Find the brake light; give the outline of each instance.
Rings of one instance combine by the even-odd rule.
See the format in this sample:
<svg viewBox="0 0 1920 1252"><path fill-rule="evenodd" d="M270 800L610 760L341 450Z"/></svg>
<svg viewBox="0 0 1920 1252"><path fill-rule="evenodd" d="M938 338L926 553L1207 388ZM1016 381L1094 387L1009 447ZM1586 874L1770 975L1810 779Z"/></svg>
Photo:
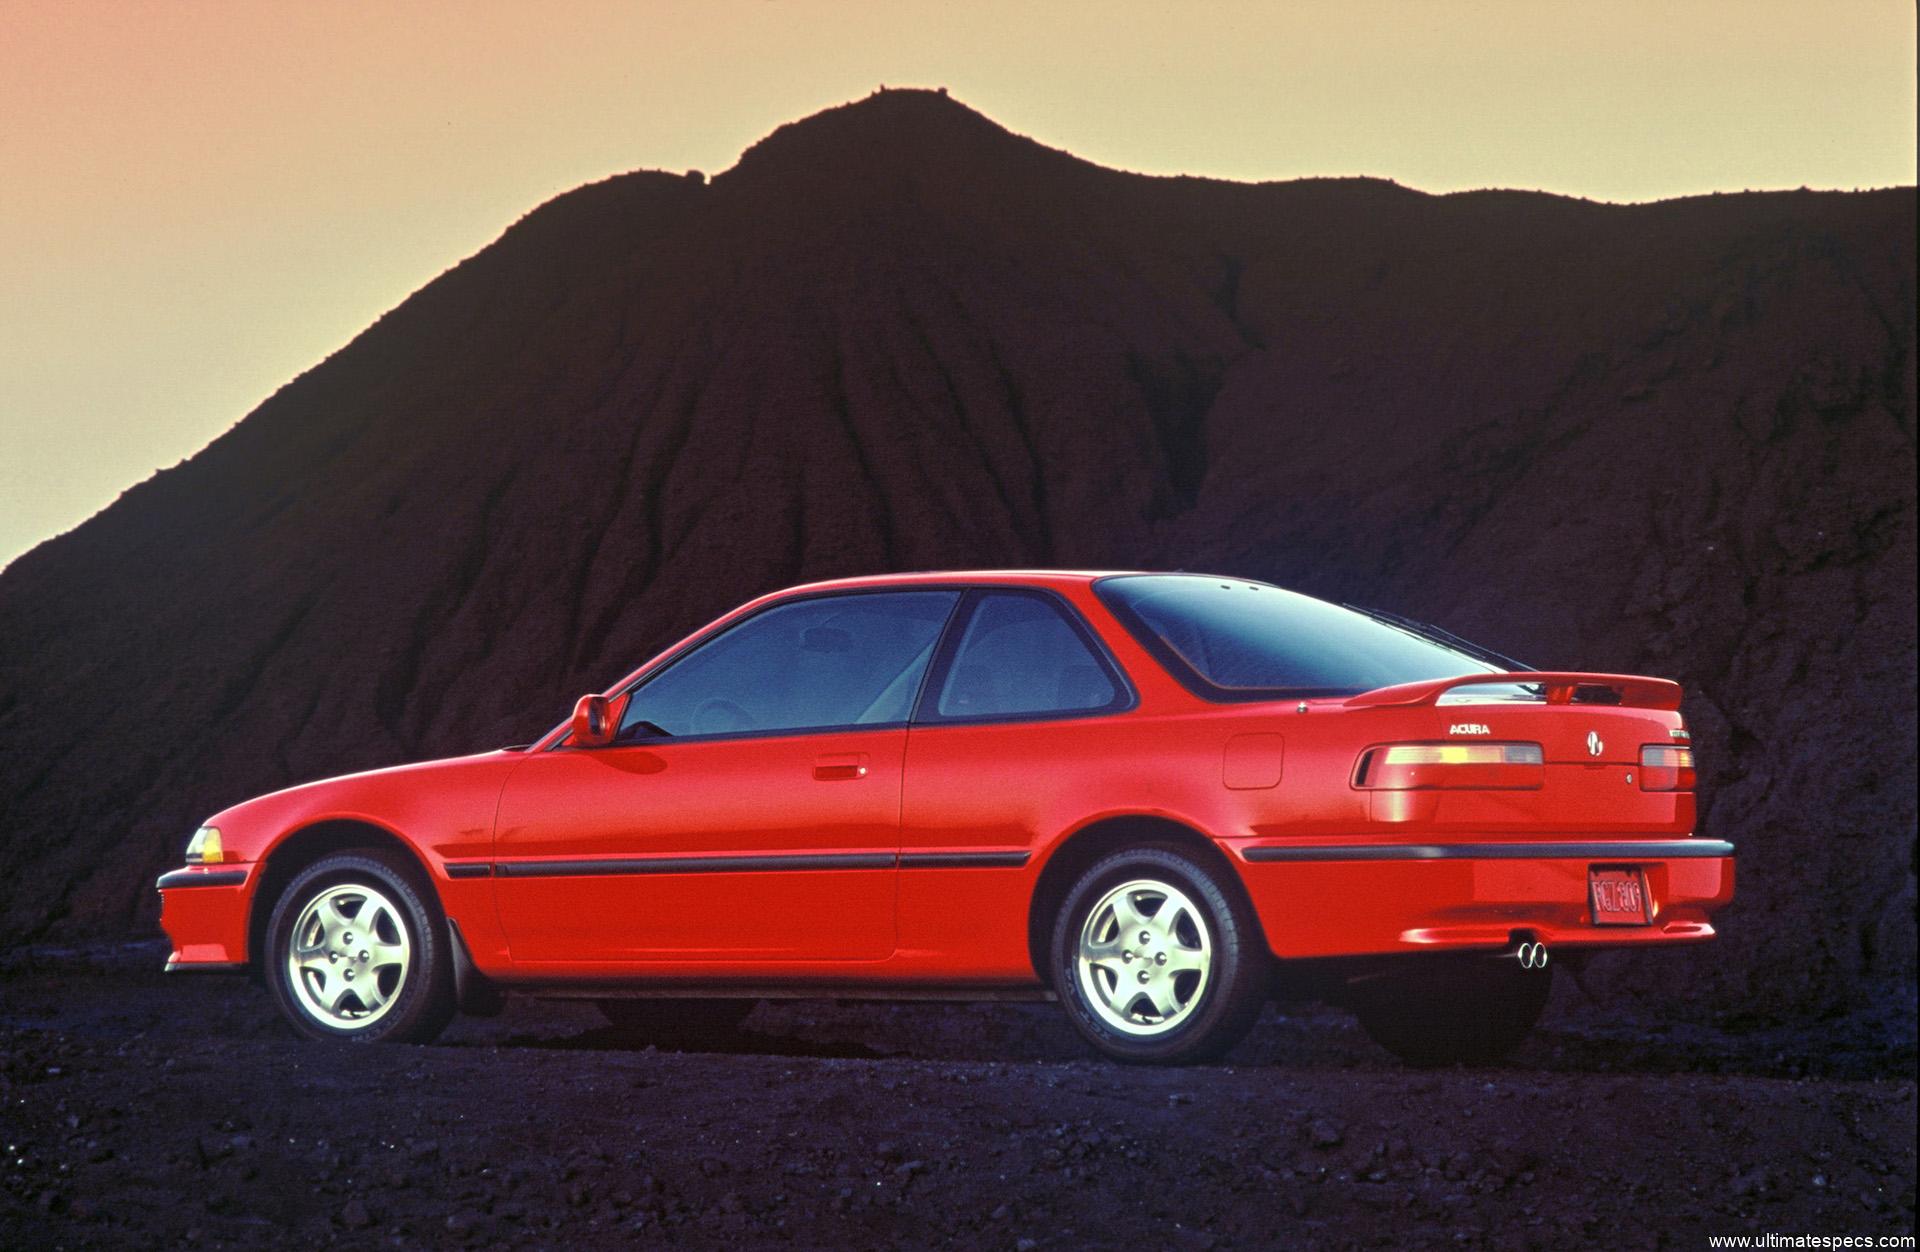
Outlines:
<svg viewBox="0 0 1920 1252"><path fill-rule="evenodd" d="M1695 789L1696 775L1691 747L1660 744L1643 745L1640 756L1640 785L1643 790L1659 792L1672 791L1691 791Z"/></svg>
<svg viewBox="0 0 1920 1252"><path fill-rule="evenodd" d="M1536 743L1451 743L1400 743L1365 750L1356 765L1354 787L1371 790L1475 789L1539 789L1544 775L1542 748Z"/></svg>

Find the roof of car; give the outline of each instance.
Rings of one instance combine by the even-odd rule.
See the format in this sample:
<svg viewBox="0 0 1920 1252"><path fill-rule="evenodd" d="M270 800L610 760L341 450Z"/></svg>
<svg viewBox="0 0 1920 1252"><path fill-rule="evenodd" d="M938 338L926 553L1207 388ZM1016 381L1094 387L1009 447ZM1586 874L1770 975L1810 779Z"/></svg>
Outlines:
<svg viewBox="0 0 1920 1252"><path fill-rule="evenodd" d="M1052 586L1083 583L1115 574L1140 572L1117 570L1003 569L982 570L946 570L867 575L820 581L783 589L779 594L876 587L964 583Z"/></svg>

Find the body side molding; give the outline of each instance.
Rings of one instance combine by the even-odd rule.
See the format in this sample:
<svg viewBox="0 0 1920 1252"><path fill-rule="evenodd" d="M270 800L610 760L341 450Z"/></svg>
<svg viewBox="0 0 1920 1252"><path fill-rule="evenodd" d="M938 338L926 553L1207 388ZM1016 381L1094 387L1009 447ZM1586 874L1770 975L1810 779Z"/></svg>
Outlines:
<svg viewBox="0 0 1920 1252"><path fill-rule="evenodd" d="M1564 859L1636 861L1695 858L1722 858L1734 856L1734 844L1723 840L1686 838L1682 839L1604 841L1453 844L1365 844L1301 846L1258 846L1241 849L1241 857L1248 862L1476 859Z"/></svg>
<svg viewBox="0 0 1920 1252"><path fill-rule="evenodd" d="M552 859L498 862L490 866L477 863L447 865L449 878L493 876L517 878L537 877L762 872L795 872L833 870L996 868L1021 868L1031 859L1027 851L928 851L899 853L845 853L724 856Z"/></svg>
<svg viewBox="0 0 1920 1252"><path fill-rule="evenodd" d="M498 877L609 876L620 875L892 869L896 863L895 853L778 854L771 855L568 859L552 859L496 862L493 870Z"/></svg>
<svg viewBox="0 0 1920 1252"><path fill-rule="evenodd" d="M1022 868L1030 858L1030 853L1023 851L949 852L926 851L922 852L903 852L899 858L900 868L905 869L998 868Z"/></svg>

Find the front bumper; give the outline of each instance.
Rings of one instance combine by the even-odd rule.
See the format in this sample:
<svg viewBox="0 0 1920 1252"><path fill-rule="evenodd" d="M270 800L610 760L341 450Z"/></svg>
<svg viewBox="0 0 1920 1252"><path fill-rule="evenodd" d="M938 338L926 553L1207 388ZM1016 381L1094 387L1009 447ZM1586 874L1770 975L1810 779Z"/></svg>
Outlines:
<svg viewBox="0 0 1920 1252"><path fill-rule="evenodd" d="M161 924L173 947L166 965L167 972L236 970L246 968L248 916L258 863L187 867L162 874L156 885L162 896Z"/></svg>
<svg viewBox="0 0 1920 1252"><path fill-rule="evenodd" d="M1621 947L1702 941L1715 936L1710 915L1733 899L1733 846L1721 840L1675 839L1459 844L1247 842L1235 847L1240 870L1273 952L1282 959L1502 948L1521 930L1552 947ZM1643 926L1595 925L1591 911L1588 871L1595 867L1641 869L1650 899L1651 922Z"/></svg>

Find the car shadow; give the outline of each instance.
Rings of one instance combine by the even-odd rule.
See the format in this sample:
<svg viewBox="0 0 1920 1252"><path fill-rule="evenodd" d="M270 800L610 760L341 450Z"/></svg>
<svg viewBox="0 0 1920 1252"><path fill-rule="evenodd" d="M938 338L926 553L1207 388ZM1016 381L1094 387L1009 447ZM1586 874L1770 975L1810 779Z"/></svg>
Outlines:
<svg viewBox="0 0 1920 1252"><path fill-rule="evenodd" d="M742 1026L692 1039L660 1039L607 1025L590 1009L574 1008L557 1017L543 1011L555 1006L529 1003L493 1024L465 1022L441 1041L451 1047L503 1047L576 1052L697 1054L748 1057L988 1064L1103 1064L1051 1005L889 1005L806 1001L764 1003ZM1285 1010L1270 1008L1248 1038L1216 1064L1235 1068L1298 1072L1478 1073L1514 1080L1562 1075L1697 1074L1868 1079L1910 1073L1914 1048L1898 1031L1858 1030L1859 1038L1833 1039L1823 1056L1811 1053L1801 1032L1744 1033L1655 1023L1599 1023L1593 1020L1549 1021L1503 1064L1413 1068L1374 1045L1348 1013L1319 1007Z"/></svg>
<svg viewBox="0 0 1920 1252"><path fill-rule="evenodd" d="M608 1026L563 1035L511 1034L497 1040L468 1042L456 1041L453 1046L493 1046L560 1051L599 1052L654 1052L828 1059L884 1059L903 1055L850 1040L812 1040L762 1034L749 1029L714 1033L692 1040L657 1039Z"/></svg>
<svg viewBox="0 0 1920 1252"><path fill-rule="evenodd" d="M741 1026L677 1038L609 1025L592 1008L554 1002L510 1001L506 1014L489 1022L463 1018L440 1042L454 1047L509 1047L559 1051L696 1053L783 1058L888 1060L995 1063L1084 1061L1093 1057L1052 1005L889 1004L824 1001L764 1001Z"/></svg>
<svg viewBox="0 0 1920 1252"><path fill-rule="evenodd" d="M657 1052L750 1057L993 1064L1102 1064L1072 1030L1057 1005L796 1000L762 1002L740 1027L691 1041L649 1040L613 1027L589 1002L512 997L499 1018L460 1017L438 1043L459 1050L503 1048L607 1054ZM1817 1021L1688 1023L1591 1004L1571 995L1557 996L1539 1029L1507 1063L1479 1069L1493 1080L1572 1074L1610 1075L1710 1074L1801 1079L1871 1080L1912 1077L1917 1049L1912 1005L1890 1000L1876 1011ZM21 948L0 954L0 1027L61 1030L79 1038L191 1041L207 1037L275 1042L294 1038L259 988L245 978L182 979L161 974L154 943L77 949ZM1349 1013L1320 1006L1287 1004L1270 1007L1247 1040L1222 1059L1223 1065L1280 1072L1412 1072L1368 1039Z"/></svg>

